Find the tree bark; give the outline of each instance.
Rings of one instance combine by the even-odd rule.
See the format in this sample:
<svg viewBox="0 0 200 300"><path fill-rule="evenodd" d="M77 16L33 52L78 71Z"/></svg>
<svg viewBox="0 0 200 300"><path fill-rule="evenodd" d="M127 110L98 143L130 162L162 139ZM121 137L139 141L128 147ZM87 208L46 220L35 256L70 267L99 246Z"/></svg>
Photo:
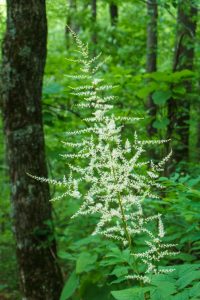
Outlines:
<svg viewBox="0 0 200 300"><path fill-rule="evenodd" d="M178 4L177 23L177 35L173 67L173 71L180 71L186 69L193 71L194 51L196 30L197 20L197 8L192 4L190 0L179 0ZM189 154L189 131L190 109L190 95L189 95L192 91L192 84L191 80L186 80L183 82L186 89L185 96L177 100L172 98L168 103L168 117L170 121L168 128L168 137L173 139L177 141L177 144L175 148L174 155L175 160L179 162L182 160L188 160Z"/></svg>
<svg viewBox="0 0 200 300"><path fill-rule="evenodd" d="M156 72L157 70L157 49L158 45L157 36L157 27L158 11L157 0L149 0L147 3L147 19L148 17L147 24L147 39L146 43L147 47L146 71L148 73ZM155 128L153 126L153 122L156 120L157 108L153 101L152 96L152 94L149 94L147 100L147 108L151 119L147 129L148 129L148 133L150 137L151 136L157 132Z"/></svg>
<svg viewBox="0 0 200 300"><path fill-rule="evenodd" d="M53 233L51 206L49 200L50 195L48 185L34 180L27 175L26 172L39 176L47 177L47 169L45 160L44 141L44 136L42 122L41 102L42 82L46 57L47 28L46 17L45 0L7 0L7 29L3 45L2 82L3 82L2 97L2 103L3 119L10 179L11 183L11 199L13 219L13 227L16 240L17 256L23 299L30 300L58 300L62 286L62 278L56 257L56 245Z"/></svg>
<svg viewBox="0 0 200 300"><path fill-rule="evenodd" d="M111 2L109 6L110 16L111 26L116 26L118 21L118 7L115 3Z"/></svg>

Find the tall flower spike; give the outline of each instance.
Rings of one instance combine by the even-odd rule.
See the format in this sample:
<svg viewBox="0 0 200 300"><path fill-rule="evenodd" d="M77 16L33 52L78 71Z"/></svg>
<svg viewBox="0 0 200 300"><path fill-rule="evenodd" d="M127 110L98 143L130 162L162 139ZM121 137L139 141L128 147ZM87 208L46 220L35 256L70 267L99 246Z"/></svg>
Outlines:
<svg viewBox="0 0 200 300"><path fill-rule="evenodd" d="M69 28L75 40L81 56L77 63L80 64L79 75L70 75L71 79L75 80L84 81L78 86L72 86L73 94L82 100L76 105L82 108L91 108L91 114L85 119L91 124L88 128L67 132L68 140L63 143L73 149L73 153L65 154L61 157L66 158L71 172L70 177L60 182L50 179L45 179L31 176L38 180L47 182L53 184L62 186L68 190L54 200L68 196L82 199L82 204L79 209L72 217L73 218L83 215L99 214L99 220L94 230L93 234L100 234L104 236L115 240L130 248L130 250L137 263L141 263L146 266L146 270L140 274L133 270L133 275L128 275L128 278L138 279L148 283L151 274L160 272L158 268L160 260L167 255L174 255L174 252L169 250L173 245L162 244L165 233L161 215L145 216L143 207L146 198L159 198L157 190L163 188L157 181L159 176L157 172L161 171L164 164L170 157L171 153L164 158L160 163L155 164L150 160L140 162L140 158L145 151L145 146L165 143L169 140L140 140L135 131L133 143L127 139L124 144L122 136L122 126L117 122L137 122L142 118L115 116L112 111L113 106L112 102L114 98L110 93L112 90L112 85L105 83L103 79L99 77L98 70L102 67L103 63L99 61L100 55L94 58L90 58L88 50L88 46L84 44L74 32ZM146 251L138 254L132 241L143 235L146 247ZM87 183L88 190L84 194L80 194L78 186L79 181ZM84 160L80 167L77 161L75 166L69 163L70 158L78 158ZM77 144L69 140L69 137L79 136L79 143ZM151 223L155 223L157 227L154 233L149 230Z"/></svg>

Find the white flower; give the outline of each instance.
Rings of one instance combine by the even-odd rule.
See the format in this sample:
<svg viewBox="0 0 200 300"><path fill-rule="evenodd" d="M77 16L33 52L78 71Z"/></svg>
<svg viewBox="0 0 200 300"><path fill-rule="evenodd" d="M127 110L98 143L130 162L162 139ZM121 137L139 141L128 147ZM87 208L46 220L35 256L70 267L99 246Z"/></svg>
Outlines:
<svg viewBox="0 0 200 300"><path fill-rule="evenodd" d="M131 145L128 139L127 138L125 145L125 151L129 153L130 151L131 153Z"/></svg>
<svg viewBox="0 0 200 300"><path fill-rule="evenodd" d="M163 244L162 239L165 235L164 226L160 215L154 214L150 216L146 216L143 209L146 197L151 198L159 198L158 193L154 191L163 187L157 182L159 172L162 171L163 166L170 157L171 153L158 163L154 163L150 160L140 159L147 145L157 145L169 142L166 140L140 140L136 131L134 134L133 141L126 140L124 145L122 130L123 126L116 124L118 120L126 122L141 119L132 117L119 117L112 114L111 109L113 108L112 101L116 97L104 94L112 89L112 85L105 83L103 86L101 83L102 79L96 77L96 73L103 63L98 61L99 56L93 59L89 57L88 47L82 43L74 32L72 32L82 56L79 61L81 64L79 75L70 75L71 79L85 81L78 87L73 88L73 94L82 100L77 106L84 109L91 109L91 116L85 119L90 125L87 127L67 132L68 140L64 144L72 149L73 153L62 154L62 157L66 159L71 172L69 176L64 176L62 180L48 179L30 175L35 179L55 185L64 187L67 191L52 200L57 200L67 196L84 199L82 205L72 218L79 216L90 215L98 213L99 219L93 234L101 234L108 238L111 238L120 242L126 247L131 247L132 238L137 239L138 235L145 236L144 240L147 248L144 252L136 253L131 253L137 262L141 263L147 267L143 274L137 274L126 276L129 278L141 280L145 282L149 282L148 273L169 272L162 269L158 270L157 265L162 258L167 255L175 255L175 252L168 250L175 245L167 244ZM85 183L86 192L82 195L79 188L79 182ZM75 136L79 137L79 143L74 143L69 140ZM158 225L156 230L150 230L152 221ZM70 163L71 158L75 163ZM82 160L81 166L80 159Z"/></svg>

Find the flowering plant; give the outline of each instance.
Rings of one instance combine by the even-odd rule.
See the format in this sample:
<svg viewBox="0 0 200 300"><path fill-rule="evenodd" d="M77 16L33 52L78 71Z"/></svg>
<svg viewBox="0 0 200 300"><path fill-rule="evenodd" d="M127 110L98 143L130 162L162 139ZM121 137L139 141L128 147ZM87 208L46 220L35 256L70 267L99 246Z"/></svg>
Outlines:
<svg viewBox="0 0 200 300"><path fill-rule="evenodd" d="M68 139L63 144L73 149L72 153L61 155L67 161L70 171L70 177L64 176L62 181L29 175L38 180L66 188L65 192L50 201L55 201L68 196L82 199L82 204L79 209L71 218L87 215L98 214L99 220L92 234L98 234L122 244L122 248L127 248L132 258L132 272L125 277L128 279L139 280L142 284L151 282L153 274L171 273L175 269L159 266L162 259L166 256L177 254L170 249L176 245L163 242L165 232L161 214L145 215L145 200L149 198L154 199L159 198L157 190L165 188L159 182L159 172L163 171L163 167L172 154L171 152L160 161L156 163L151 160L142 160L142 155L145 151L146 146L166 143L169 140L140 140L136 131L133 135L133 141L124 140L122 132L124 122L138 122L142 118L117 116L113 112L113 102L115 98L111 93L113 85L107 85L98 73L104 62L100 61L100 54L93 58L89 56L88 46L82 43L78 36L70 29L78 47L81 58L72 62L80 63L80 75L67 75L73 80L84 82L76 87L71 87L73 95L79 97L82 101L76 105L84 109L90 108L92 113L84 119L88 126L83 129L67 132ZM145 244L144 251L138 253L135 241L141 236ZM82 165L69 163L71 158L78 158L85 161ZM86 193L81 193L79 186L83 181L88 187ZM77 143L69 140L77 135L82 137L81 141Z"/></svg>

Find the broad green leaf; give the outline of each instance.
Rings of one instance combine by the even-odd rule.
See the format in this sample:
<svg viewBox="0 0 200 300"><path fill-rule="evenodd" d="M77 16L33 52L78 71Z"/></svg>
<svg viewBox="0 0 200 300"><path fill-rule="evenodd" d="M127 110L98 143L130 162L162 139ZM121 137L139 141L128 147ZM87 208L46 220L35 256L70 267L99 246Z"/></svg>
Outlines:
<svg viewBox="0 0 200 300"><path fill-rule="evenodd" d="M61 84L55 83L51 83L49 84L45 86L44 85L43 92L44 94L48 94L50 95L59 93L63 90L63 86L59 85Z"/></svg>
<svg viewBox="0 0 200 300"><path fill-rule="evenodd" d="M168 118L162 118L164 119L154 121L153 126L153 127L158 129L162 129L166 128L166 127L170 122Z"/></svg>
<svg viewBox="0 0 200 300"><path fill-rule="evenodd" d="M79 299L84 300L113 300L113 297L112 299L110 293L111 291L109 286L105 285L98 286L98 281L97 284L94 284L89 281L88 281L86 285L84 285L84 291L85 292L81 293L80 298L76 299L79 300Z"/></svg>
<svg viewBox="0 0 200 300"><path fill-rule="evenodd" d="M137 96L140 98L144 99L145 98L159 87L158 86L156 83L152 82L150 83L149 84L144 86L144 87L137 92Z"/></svg>
<svg viewBox="0 0 200 300"><path fill-rule="evenodd" d="M184 95L186 92L186 88L183 86L177 86L173 88L173 93L181 95Z"/></svg>
<svg viewBox="0 0 200 300"><path fill-rule="evenodd" d="M159 274L161 275L154 275L152 278L151 284L155 286L155 289L152 291L151 295L153 300L161 300L170 299L170 295L174 294L176 291L176 284L175 286L176 281L169 275Z"/></svg>
<svg viewBox="0 0 200 300"><path fill-rule="evenodd" d="M79 279L76 274L75 271L70 275L70 276L66 283L65 284L60 297L60 300L66 300L70 298L74 293L76 289L77 288L79 283Z"/></svg>
<svg viewBox="0 0 200 300"><path fill-rule="evenodd" d="M194 285L190 290L190 296L192 297L199 296L200 294L200 282L199 282L195 284Z"/></svg>
<svg viewBox="0 0 200 300"><path fill-rule="evenodd" d="M87 252L84 252L79 255L76 265L76 273L78 274L89 271L90 270L94 269L94 263L95 263L97 259L97 255L96 254L92 255L91 254Z"/></svg>
<svg viewBox="0 0 200 300"><path fill-rule="evenodd" d="M129 268L125 266L116 266L112 272L111 274L117 276L115 277L120 277L125 275L129 273L128 272Z"/></svg>
<svg viewBox="0 0 200 300"><path fill-rule="evenodd" d="M136 288L132 288L118 291L112 291L111 293L113 297L117 300L144 300L144 295L152 290L152 287L134 287Z"/></svg>
<svg viewBox="0 0 200 300"><path fill-rule="evenodd" d="M126 277L119 277L118 279L111 281L112 282L107 285L111 285L116 283L120 283L126 281L127 281Z"/></svg>
<svg viewBox="0 0 200 300"><path fill-rule="evenodd" d="M189 77L194 76L195 73L190 70L186 69L185 70L179 71L173 73L173 79L176 80L178 79L179 80L183 78L185 78Z"/></svg>
<svg viewBox="0 0 200 300"><path fill-rule="evenodd" d="M172 75L173 75L172 73L160 72L152 72L154 73L149 73L144 75L144 78L151 78L159 82L159 83L163 81L169 82L172 81Z"/></svg>
<svg viewBox="0 0 200 300"><path fill-rule="evenodd" d="M94 236L93 235L89 236L85 238L83 238L75 242L75 245L79 247L87 245L91 243L96 243L100 242L100 240L98 236Z"/></svg>
<svg viewBox="0 0 200 300"><path fill-rule="evenodd" d="M73 261L77 259L71 254L64 251L59 251L58 253L58 257L62 259L71 260Z"/></svg>
<svg viewBox="0 0 200 300"><path fill-rule="evenodd" d="M167 101L167 100L171 98L172 94L170 90L165 90L167 91L155 91L152 96L154 103L161 106L164 105Z"/></svg>
<svg viewBox="0 0 200 300"><path fill-rule="evenodd" d="M179 253L181 254L177 254L176 259L178 258L186 262L190 262L194 260L195 258L195 256L187 253Z"/></svg>
<svg viewBox="0 0 200 300"><path fill-rule="evenodd" d="M184 292L179 293L171 298L173 300L189 300L190 299L189 296L189 291L187 290L182 291Z"/></svg>
<svg viewBox="0 0 200 300"><path fill-rule="evenodd" d="M200 280L200 270L198 271L199 270L195 271L188 272L184 274L183 275L177 282L178 288L181 289L182 289L189 285L193 280L198 280L196 279Z"/></svg>
<svg viewBox="0 0 200 300"><path fill-rule="evenodd" d="M165 295L161 289L156 289L152 291L150 298L152 300L164 300L168 299L166 300L171 300L171 296L170 295ZM167 298L165 297L167 296Z"/></svg>
<svg viewBox="0 0 200 300"><path fill-rule="evenodd" d="M181 265L177 265L173 267L177 270L174 273L173 271L173 275L179 278L183 276L181 275L183 275L190 272L200 269L200 264L185 264Z"/></svg>
<svg viewBox="0 0 200 300"><path fill-rule="evenodd" d="M123 251L122 251L117 247L112 247L111 246L110 251L105 257L105 259L99 264L102 266L116 265L122 263L126 262L126 263L130 264L132 258L130 254L130 251L127 249Z"/></svg>

